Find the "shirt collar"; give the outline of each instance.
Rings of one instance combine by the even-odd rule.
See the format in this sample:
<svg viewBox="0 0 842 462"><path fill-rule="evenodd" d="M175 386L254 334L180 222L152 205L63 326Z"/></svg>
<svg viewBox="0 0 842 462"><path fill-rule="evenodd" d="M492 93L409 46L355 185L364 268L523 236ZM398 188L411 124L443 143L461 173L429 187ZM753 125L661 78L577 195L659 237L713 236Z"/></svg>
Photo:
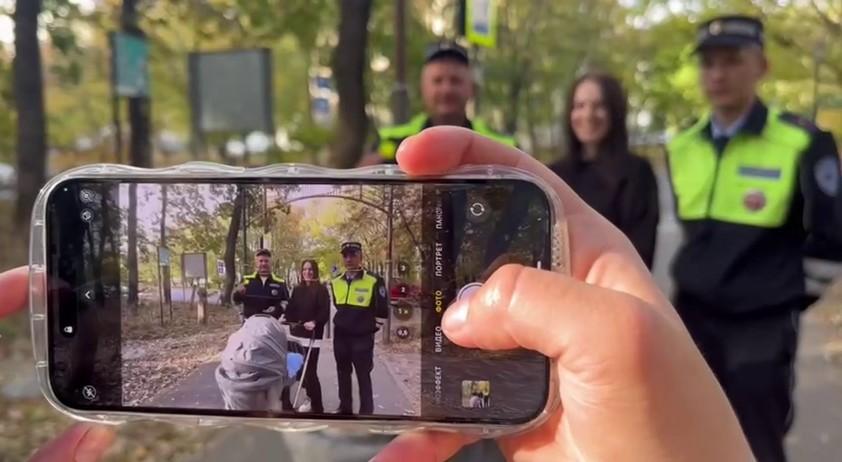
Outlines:
<svg viewBox="0 0 842 462"><path fill-rule="evenodd" d="M343 276L347 281L347 279L354 280L360 279L364 276L365 270L350 272L346 270L343 275Z"/></svg>
<svg viewBox="0 0 842 462"><path fill-rule="evenodd" d="M461 127L473 130L473 124L471 120L467 118L466 118ZM434 126L430 117L427 117L425 121L424 126L423 128L426 129Z"/></svg>
<svg viewBox="0 0 842 462"><path fill-rule="evenodd" d="M749 113L744 114L737 120L727 127L723 127L716 121L715 117L711 117L711 134L714 139L722 137L732 138L743 126L748 114Z"/></svg>
<svg viewBox="0 0 842 462"><path fill-rule="evenodd" d="M762 133L766 123L768 114L768 109L764 103L757 97L751 109L737 121L729 127L725 128L718 126L714 123L712 115L708 122L708 129L704 131L708 137L712 139L721 136L732 137L739 133L746 133L754 135L758 135Z"/></svg>

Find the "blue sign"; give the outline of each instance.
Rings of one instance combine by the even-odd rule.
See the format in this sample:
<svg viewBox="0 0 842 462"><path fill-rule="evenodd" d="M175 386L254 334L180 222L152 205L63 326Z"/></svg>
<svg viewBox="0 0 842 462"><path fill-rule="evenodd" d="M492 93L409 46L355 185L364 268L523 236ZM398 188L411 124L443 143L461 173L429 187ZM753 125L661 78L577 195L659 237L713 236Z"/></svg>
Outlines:
<svg viewBox="0 0 842 462"><path fill-rule="evenodd" d="M114 83L117 95L128 97L141 97L149 95L148 59L149 55L148 43L143 37L118 32L113 34L112 60L113 60Z"/></svg>

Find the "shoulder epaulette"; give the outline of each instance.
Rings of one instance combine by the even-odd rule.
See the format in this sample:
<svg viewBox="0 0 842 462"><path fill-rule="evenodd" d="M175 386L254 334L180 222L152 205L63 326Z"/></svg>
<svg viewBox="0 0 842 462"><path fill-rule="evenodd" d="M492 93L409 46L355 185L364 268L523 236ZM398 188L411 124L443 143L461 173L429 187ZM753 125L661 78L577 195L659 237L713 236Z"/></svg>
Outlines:
<svg viewBox="0 0 842 462"><path fill-rule="evenodd" d="M821 131L817 125L811 120L801 115L790 112L781 112L779 116L780 120L805 130L811 134L817 133Z"/></svg>

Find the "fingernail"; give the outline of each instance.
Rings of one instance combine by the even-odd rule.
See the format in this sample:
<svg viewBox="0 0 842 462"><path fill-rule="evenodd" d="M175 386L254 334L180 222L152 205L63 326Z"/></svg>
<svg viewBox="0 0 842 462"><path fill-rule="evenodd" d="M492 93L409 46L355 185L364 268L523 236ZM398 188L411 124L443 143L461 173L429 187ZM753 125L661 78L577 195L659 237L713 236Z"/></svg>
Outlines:
<svg viewBox="0 0 842 462"><path fill-rule="evenodd" d="M109 447L114 437L113 431L107 427L95 426L88 430L75 448L74 455L75 462L95 462L101 459L103 454Z"/></svg>
<svg viewBox="0 0 842 462"><path fill-rule="evenodd" d="M468 306L467 302L463 300L451 305L446 311L442 321L442 328L447 332L454 333L462 329L467 322L468 310Z"/></svg>

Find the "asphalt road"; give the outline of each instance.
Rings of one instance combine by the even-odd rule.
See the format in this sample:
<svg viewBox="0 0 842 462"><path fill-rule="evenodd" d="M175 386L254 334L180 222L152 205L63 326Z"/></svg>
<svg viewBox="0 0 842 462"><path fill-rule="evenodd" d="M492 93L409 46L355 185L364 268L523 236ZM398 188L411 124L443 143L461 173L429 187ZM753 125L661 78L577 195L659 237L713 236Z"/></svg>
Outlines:
<svg viewBox="0 0 842 462"><path fill-rule="evenodd" d="M176 385L156 396L152 402L153 406L194 408L201 409L223 409L224 404L215 380L215 372L218 362L210 362L200 366ZM374 368L372 375L374 394L375 414L402 415L411 413L410 398L406 395L380 357L375 354ZM322 388L323 402L326 411L331 412L339 409L338 385L334 355L331 342L325 342L321 349L318 365L318 374ZM359 410L358 390L356 380L353 375L352 381L355 413ZM299 402L303 401L306 396L306 390L301 390ZM298 382L292 387L292 397L296 393Z"/></svg>

